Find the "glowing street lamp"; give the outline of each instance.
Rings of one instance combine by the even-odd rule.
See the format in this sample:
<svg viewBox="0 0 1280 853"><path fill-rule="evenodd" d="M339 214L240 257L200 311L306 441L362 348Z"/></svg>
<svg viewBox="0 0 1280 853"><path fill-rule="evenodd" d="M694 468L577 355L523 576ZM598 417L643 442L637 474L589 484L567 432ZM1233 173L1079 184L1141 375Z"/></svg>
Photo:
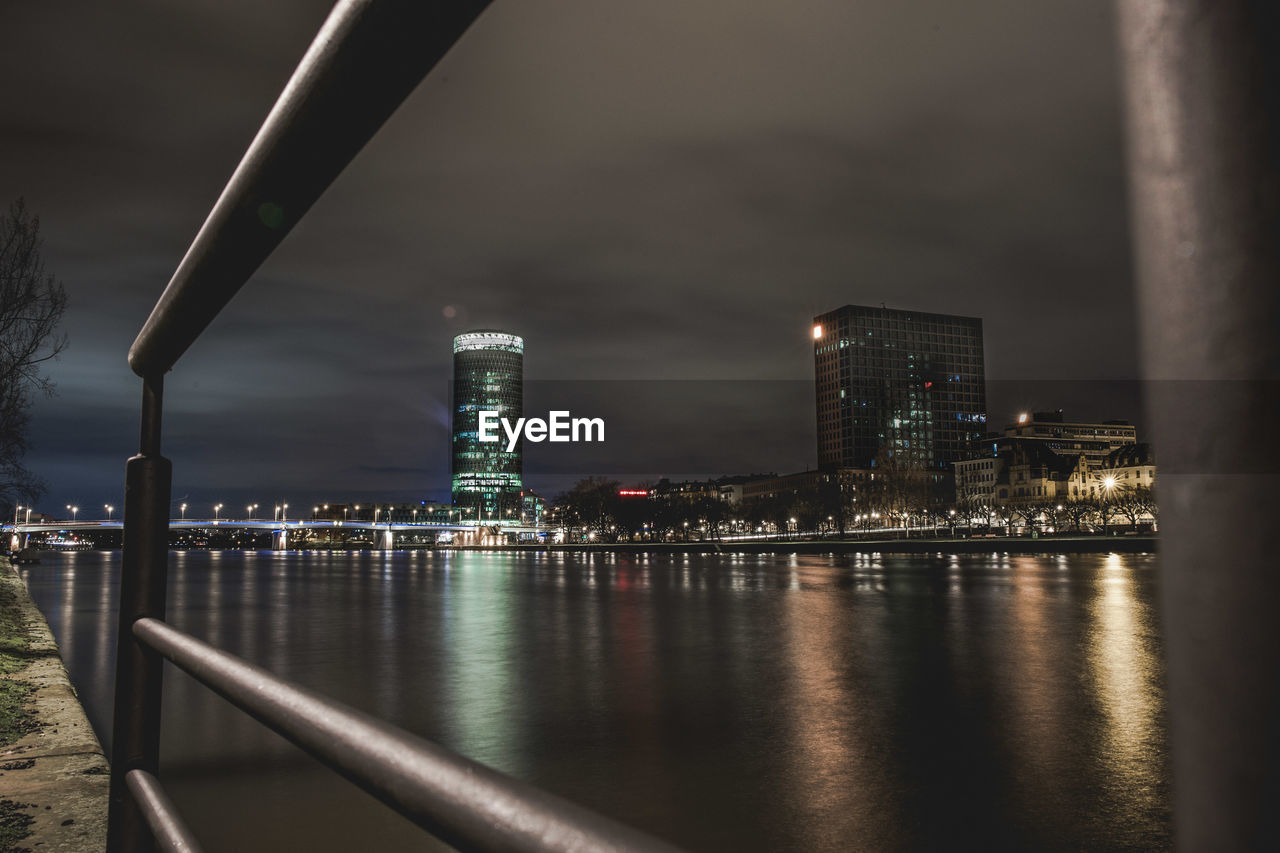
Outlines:
<svg viewBox="0 0 1280 853"><path fill-rule="evenodd" d="M67 505L67 509L72 513L73 517L73 524L76 520L76 516L78 512L78 506Z"/></svg>
<svg viewBox="0 0 1280 853"><path fill-rule="evenodd" d="M110 521L112 512L114 511L114 506L108 504L104 504L104 508L107 514L107 520Z"/></svg>
<svg viewBox="0 0 1280 853"><path fill-rule="evenodd" d="M224 505L220 503L215 505L213 509L214 515L214 521L218 520L218 514Z"/></svg>
<svg viewBox="0 0 1280 853"><path fill-rule="evenodd" d="M180 507L181 516L181 520L185 521L185 513L187 509L188 505L187 503L183 503Z"/></svg>
<svg viewBox="0 0 1280 853"><path fill-rule="evenodd" d="M253 516L253 511L260 505L255 503L247 506L247 519L252 522Z"/></svg>

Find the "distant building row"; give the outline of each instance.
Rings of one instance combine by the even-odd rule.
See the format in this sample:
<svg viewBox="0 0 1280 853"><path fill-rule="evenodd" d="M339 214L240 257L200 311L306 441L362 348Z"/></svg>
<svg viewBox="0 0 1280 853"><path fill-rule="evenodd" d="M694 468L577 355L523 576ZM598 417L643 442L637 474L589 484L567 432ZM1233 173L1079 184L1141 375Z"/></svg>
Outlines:
<svg viewBox="0 0 1280 853"><path fill-rule="evenodd" d="M955 463L955 497L958 505L974 507L983 505L1002 506L1057 501L1110 499L1139 488L1150 490L1155 486L1156 458L1148 444L1136 441L1136 429L1125 421L1107 421L1099 424L1067 422L1061 410L1023 415L1002 434L993 434L977 442L973 456Z"/></svg>

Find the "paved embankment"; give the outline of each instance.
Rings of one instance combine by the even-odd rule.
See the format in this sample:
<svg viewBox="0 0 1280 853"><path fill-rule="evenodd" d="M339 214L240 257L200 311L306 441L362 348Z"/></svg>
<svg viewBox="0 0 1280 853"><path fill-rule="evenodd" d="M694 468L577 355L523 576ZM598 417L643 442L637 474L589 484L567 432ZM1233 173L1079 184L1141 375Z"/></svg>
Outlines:
<svg viewBox="0 0 1280 853"><path fill-rule="evenodd" d="M599 543L543 544L468 548L467 550L524 550L701 553L717 552L734 553L1016 553L1020 554L1067 553L1151 553L1157 550L1158 537L1150 535L1124 535L1120 536L1079 536L963 538L955 537L849 540L845 539L701 541L652 543Z"/></svg>
<svg viewBox="0 0 1280 853"><path fill-rule="evenodd" d="M0 851L100 851L104 849L109 777L107 760L73 690L47 623L30 598L21 580L7 564L0 567Z"/></svg>

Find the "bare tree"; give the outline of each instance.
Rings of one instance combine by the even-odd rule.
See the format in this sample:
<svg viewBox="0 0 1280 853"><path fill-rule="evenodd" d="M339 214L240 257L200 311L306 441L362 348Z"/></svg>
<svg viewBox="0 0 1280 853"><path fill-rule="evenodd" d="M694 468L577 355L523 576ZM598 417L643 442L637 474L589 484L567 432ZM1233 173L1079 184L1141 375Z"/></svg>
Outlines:
<svg viewBox="0 0 1280 853"><path fill-rule="evenodd" d="M11 204L8 213L0 217L0 507L9 510L20 499L33 500L45 491L43 483L22 465L22 460L28 448L29 411L35 394L52 395L54 386L45 372L45 363L57 356L66 345L66 337L56 333L67 302L64 287L44 270L39 218L28 212L21 198Z"/></svg>

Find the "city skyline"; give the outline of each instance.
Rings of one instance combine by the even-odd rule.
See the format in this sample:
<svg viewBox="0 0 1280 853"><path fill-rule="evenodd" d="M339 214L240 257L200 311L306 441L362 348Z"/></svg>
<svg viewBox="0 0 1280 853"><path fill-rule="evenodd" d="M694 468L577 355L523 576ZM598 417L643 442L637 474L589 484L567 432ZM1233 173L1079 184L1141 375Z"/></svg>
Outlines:
<svg viewBox="0 0 1280 853"><path fill-rule="evenodd" d="M1059 2L1022 15L995 1L960 11L934 1L897 9L760 6L733 16L716 4L603 11L562 1L548 28L538 7L491 8L168 379L165 449L175 462L175 499L238 501L232 494L277 492L302 504L322 495L443 496L448 476L448 363L438 355L457 331L476 326L517 327L540 345L525 367L531 380L713 380L803 383L810 376L808 319L828 306L856 302L982 316L988 325L988 376L998 380L1127 380L1136 375L1112 24L1106 8ZM260 9L236 3L157 10L126 4L107 13L88 4L71 16L36 6L12 12L27 37L3 61L30 83L15 96L0 160L0 185L42 217L48 267L68 285L70 347L51 371L60 396L36 403L29 465L51 485L44 507L119 501L124 461L136 446L138 386L123 353L330 4L298 1ZM717 440L749 469L795 470L812 464L812 408L762 400L756 429ZM1023 408L1082 407L1051 394L991 399L992 418ZM714 474L690 451L664 461L651 475ZM1045 348L1046 337L1072 341L1086 329L1089 346ZM664 57L660 71L636 72L650 54ZM759 447L759 435L778 435L780 450ZM1135 417L1136 412L1103 409L1096 416Z"/></svg>

